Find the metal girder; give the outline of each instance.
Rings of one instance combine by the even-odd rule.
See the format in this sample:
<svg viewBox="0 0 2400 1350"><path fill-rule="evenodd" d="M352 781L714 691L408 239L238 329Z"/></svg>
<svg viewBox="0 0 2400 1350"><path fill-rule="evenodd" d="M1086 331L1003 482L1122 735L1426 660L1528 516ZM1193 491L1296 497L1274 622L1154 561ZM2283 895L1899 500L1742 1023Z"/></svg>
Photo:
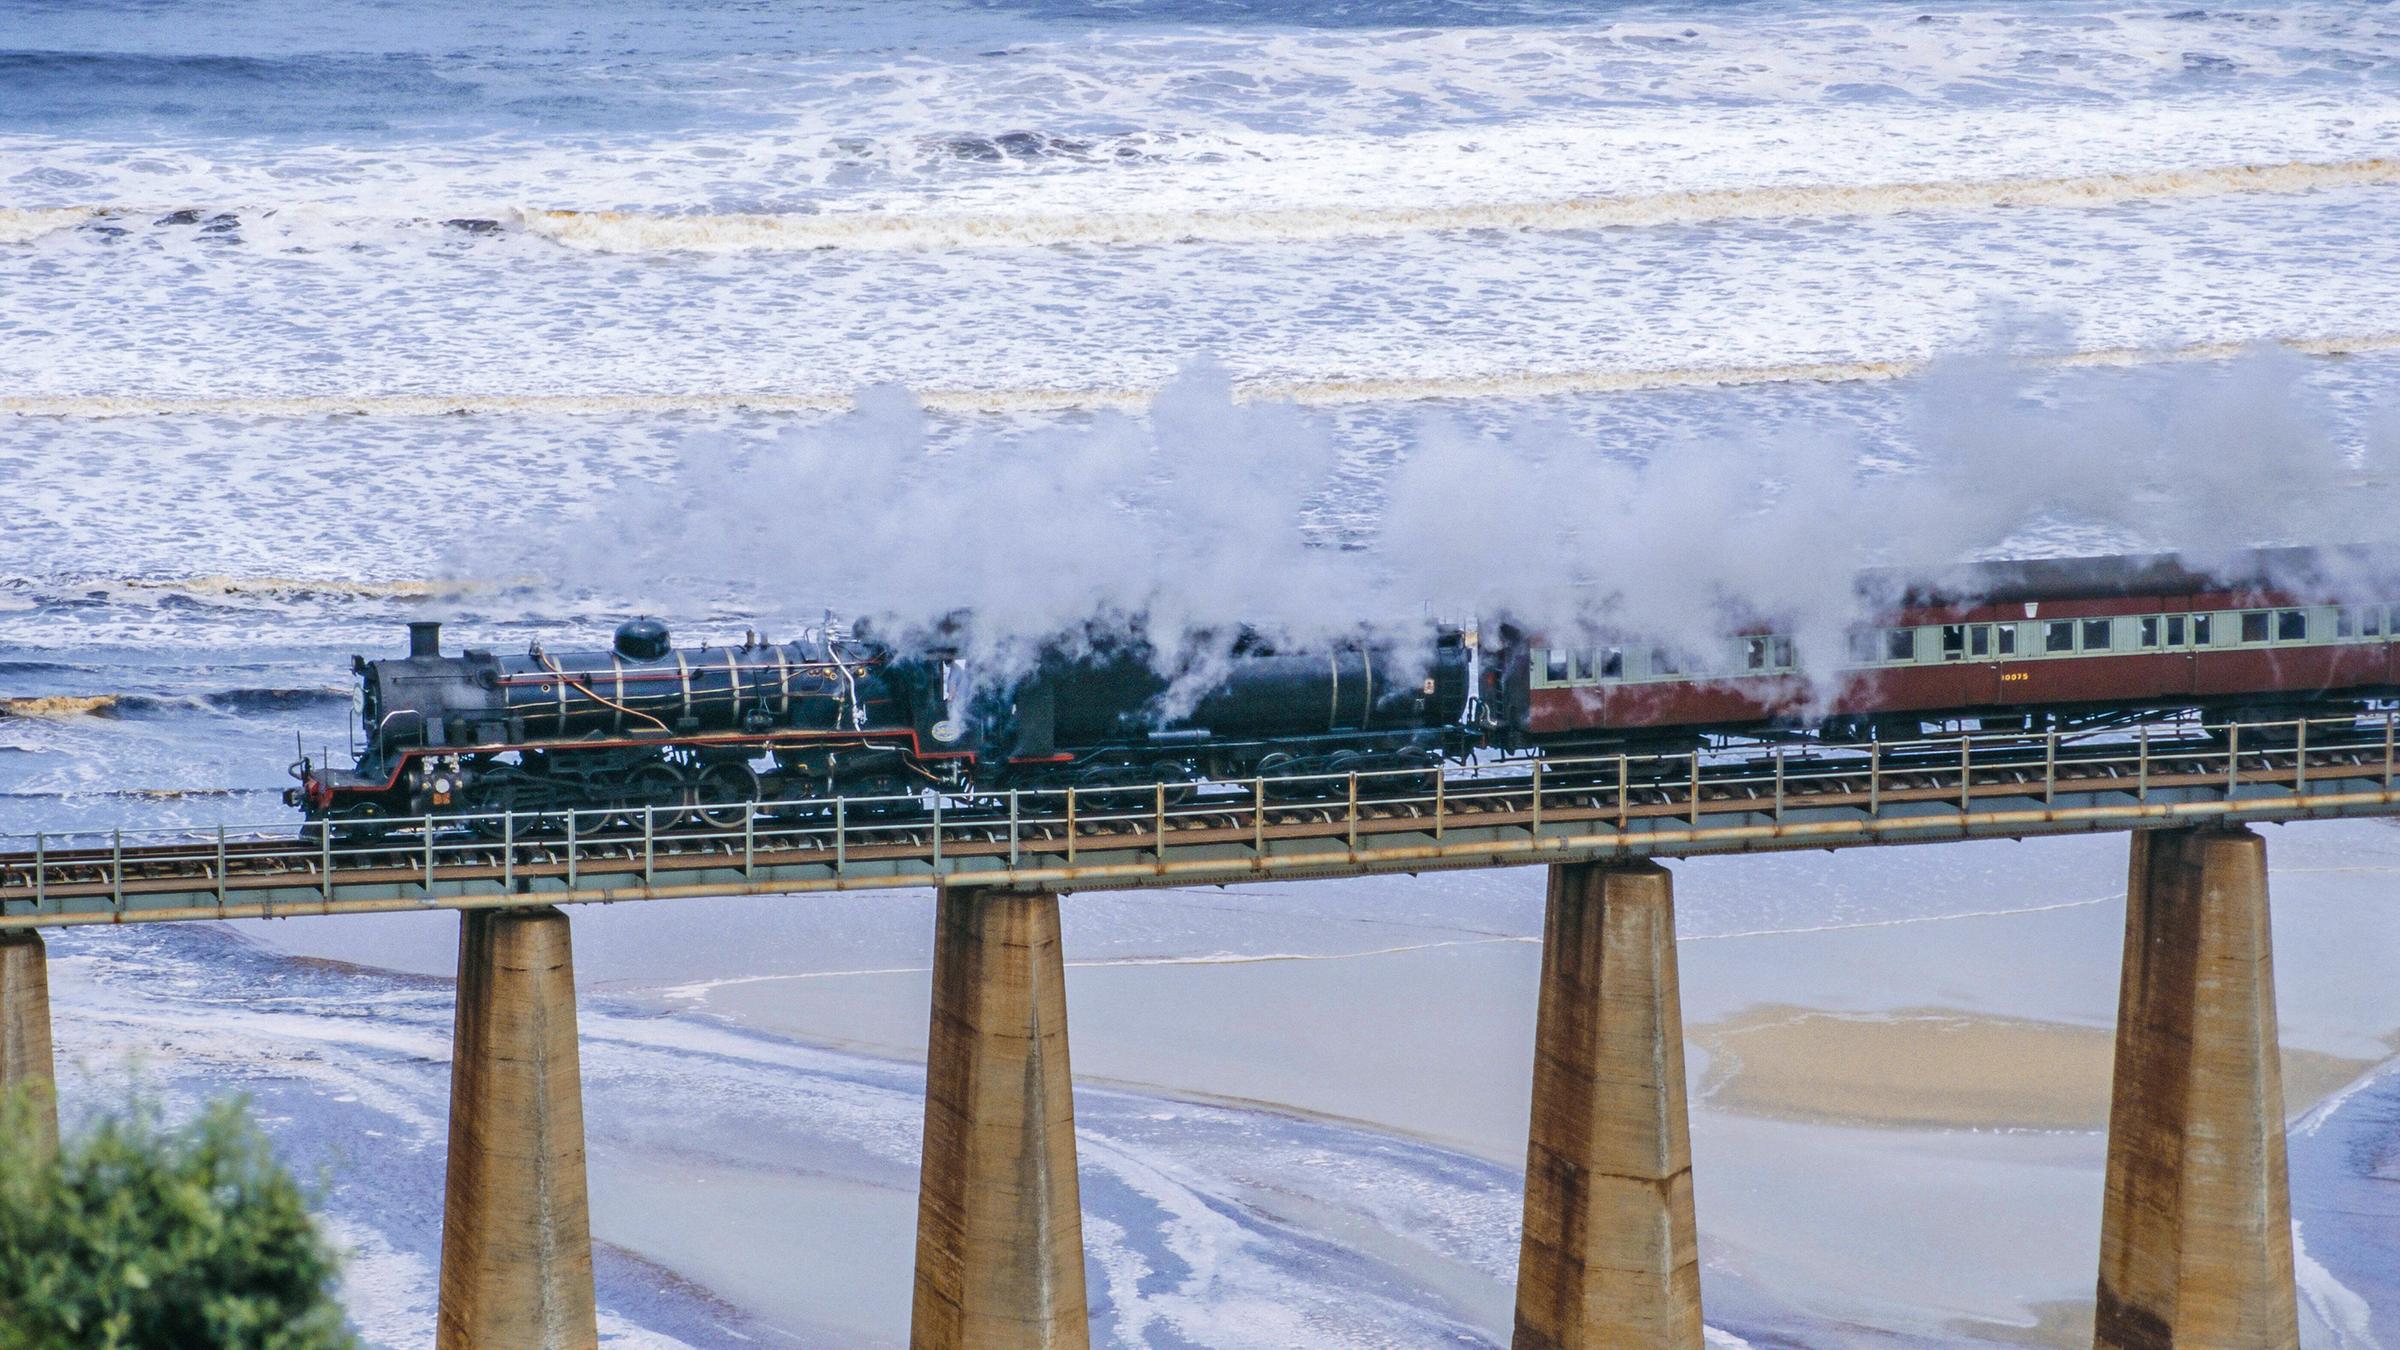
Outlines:
<svg viewBox="0 0 2400 1350"><path fill-rule="evenodd" d="M1074 890L1203 885L1632 858L1855 847L2222 823L2397 814L2391 717L2245 725L2228 736L2143 734L2109 742L2012 733L1796 754L1784 748L1484 765L1437 780L1424 770L1250 783L1170 805L1165 790L1024 791L992 803L833 802L755 812L726 830L648 822L630 832L603 820L519 812L477 835L443 820L373 841L294 837L293 831L95 839L45 834L0 855L0 928L378 912L963 885Z"/></svg>

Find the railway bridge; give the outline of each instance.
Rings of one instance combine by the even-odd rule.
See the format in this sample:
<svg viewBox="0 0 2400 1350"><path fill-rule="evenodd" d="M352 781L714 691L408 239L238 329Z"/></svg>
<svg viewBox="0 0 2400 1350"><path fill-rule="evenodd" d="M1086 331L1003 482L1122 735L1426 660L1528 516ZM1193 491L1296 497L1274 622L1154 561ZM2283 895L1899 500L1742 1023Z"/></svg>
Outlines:
<svg viewBox="0 0 2400 1350"><path fill-rule="evenodd" d="M1852 747L1773 743L1294 779L1023 792L973 799L911 797L384 822L374 837L276 829L19 836L0 839L0 1086L53 1093L44 927L445 909L462 911L438 1328L441 1347L596 1345L568 904L932 886L939 890L912 1341L917 1347L1081 1346L1088 1340L1059 915L1062 892L1529 865L1550 867L1515 1333L1517 1347L1701 1346L1702 1324L1669 859L2124 830L2132 842L2099 1280L2096 1342L2104 1348L2297 1347L2297 1333L2264 851L2252 823L2400 814L2394 714L2208 727L2180 720L2085 735L1990 733Z"/></svg>

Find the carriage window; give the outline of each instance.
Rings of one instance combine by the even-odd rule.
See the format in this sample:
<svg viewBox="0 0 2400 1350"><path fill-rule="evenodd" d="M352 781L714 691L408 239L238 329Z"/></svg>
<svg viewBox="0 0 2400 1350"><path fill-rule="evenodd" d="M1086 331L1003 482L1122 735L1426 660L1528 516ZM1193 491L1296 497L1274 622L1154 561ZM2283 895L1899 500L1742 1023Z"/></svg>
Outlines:
<svg viewBox="0 0 2400 1350"><path fill-rule="evenodd" d="M2017 626L2012 624L1998 626L1995 633L1997 655L2012 656L2017 652Z"/></svg>
<svg viewBox="0 0 2400 1350"><path fill-rule="evenodd" d="M1886 633L1886 659L1896 661L1914 660L1915 652L1915 631L1911 629L1892 629Z"/></svg>
<svg viewBox="0 0 2400 1350"><path fill-rule="evenodd" d="M2246 642L2266 642L2269 638L2269 614L2264 611L2252 611L2241 614L2241 641Z"/></svg>
<svg viewBox="0 0 2400 1350"><path fill-rule="evenodd" d="M1579 650L1571 653L1571 666L1573 678L1578 681L1586 681L1593 678L1594 654L1587 650Z"/></svg>
<svg viewBox="0 0 2400 1350"><path fill-rule="evenodd" d="M1548 649L1546 653L1545 676L1548 681L1554 683L1564 683L1569 677L1569 667L1568 652L1563 649Z"/></svg>
<svg viewBox="0 0 2400 1350"><path fill-rule="evenodd" d="M2082 625L2083 649L2087 651L2108 651L2112 644L2112 631L2113 621L2108 619L2086 619Z"/></svg>
<svg viewBox="0 0 2400 1350"><path fill-rule="evenodd" d="M2305 641L2307 637L2307 614L2304 610L2290 609L2277 612L2276 637L2278 641Z"/></svg>
<svg viewBox="0 0 2400 1350"><path fill-rule="evenodd" d="M1789 669L1796 667L1793 639L1787 637L1775 637L1772 643L1772 663L1776 668Z"/></svg>
<svg viewBox="0 0 2400 1350"><path fill-rule="evenodd" d="M1650 670L1655 675L1669 675L1680 674L1682 670L1679 658L1665 649L1653 648L1650 655Z"/></svg>
<svg viewBox="0 0 2400 1350"><path fill-rule="evenodd" d="M2139 621L2138 644L2144 648L2154 648L2160 645L2161 621L2160 616L2143 616Z"/></svg>
<svg viewBox="0 0 2400 1350"><path fill-rule="evenodd" d="M1872 631L1862 630L1852 630L1847 635L1847 647L1849 659L1858 663L1868 663L1876 660L1876 646L1875 635Z"/></svg>
<svg viewBox="0 0 2400 1350"><path fill-rule="evenodd" d="M2166 643L2170 646L2179 646L2184 643L2186 620L2183 615L2173 615L2166 618Z"/></svg>
<svg viewBox="0 0 2400 1350"><path fill-rule="evenodd" d="M2067 621L2057 621L2046 624L2044 645L2045 651L2054 653L2072 651L2074 625Z"/></svg>
<svg viewBox="0 0 2400 1350"><path fill-rule="evenodd" d="M2360 632L2363 637L2377 637L2382 634L2384 612L2382 606L2370 606L2360 610Z"/></svg>
<svg viewBox="0 0 2400 1350"><path fill-rule="evenodd" d="M1751 638L1746 641L1746 665L1749 670L1756 671L1766 668L1768 662L1769 644L1766 638Z"/></svg>
<svg viewBox="0 0 2400 1350"><path fill-rule="evenodd" d="M1942 628L1941 636L1942 656L1944 660L1953 661L1962 659L1965 654L1966 628L1962 625L1947 625Z"/></svg>
<svg viewBox="0 0 2400 1350"><path fill-rule="evenodd" d="M2205 646L2211 644L2213 629L2213 616L2208 614L2192 615L2192 638L2195 645Z"/></svg>
<svg viewBox="0 0 2400 1350"><path fill-rule="evenodd" d="M1972 656L1981 657L1990 655L1991 629L1989 625L1976 625L1969 630L1969 651Z"/></svg>
<svg viewBox="0 0 2400 1350"><path fill-rule="evenodd" d="M1623 649L1611 647L1603 650L1601 661L1600 676L1604 679L1617 679L1623 676Z"/></svg>
<svg viewBox="0 0 2400 1350"><path fill-rule="evenodd" d="M2349 607L2336 608L2334 613L2335 625L2335 638L2340 639L2349 639L2355 636L2357 611Z"/></svg>

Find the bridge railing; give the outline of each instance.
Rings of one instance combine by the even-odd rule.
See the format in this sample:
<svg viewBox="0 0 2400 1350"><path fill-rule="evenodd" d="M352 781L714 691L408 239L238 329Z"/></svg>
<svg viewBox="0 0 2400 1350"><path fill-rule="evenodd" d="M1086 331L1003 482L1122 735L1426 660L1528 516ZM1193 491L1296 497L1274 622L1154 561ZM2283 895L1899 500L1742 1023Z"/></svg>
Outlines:
<svg viewBox="0 0 2400 1350"><path fill-rule="evenodd" d="M1980 798L2056 804L2062 790L2120 792L2141 803L2157 792L2305 792L2311 775L2394 780L2395 715L2248 722L2204 729L2188 721L2097 733L1983 731L1914 741L1838 746L1810 742L1566 757L1487 759L1446 769L1415 766L1217 782L1028 788L966 797L935 792L756 804L677 802L566 811L524 811L374 821L375 830L282 826L0 836L0 913L45 913L65 905L93 914L129 914L148 896L209 897L229 911L250 891L314 887L330 903L337 882L364 877L432 899L447 884L510 892L605 884L650 892L704 870L748 878L760 868L807 860L840 876L865 865L886 884L927 882L979 871L996 880L1035 854L1073 866L1088 854L1165 856L1182 844L1238 845L1262 860L1271 848L1307 847L1333 864L1395 834L1443 836L1466 825L1509 826L1543 838L1684 824L1694 831L1725 812L1782 822L1790 810L1968 814Z"/></svg>

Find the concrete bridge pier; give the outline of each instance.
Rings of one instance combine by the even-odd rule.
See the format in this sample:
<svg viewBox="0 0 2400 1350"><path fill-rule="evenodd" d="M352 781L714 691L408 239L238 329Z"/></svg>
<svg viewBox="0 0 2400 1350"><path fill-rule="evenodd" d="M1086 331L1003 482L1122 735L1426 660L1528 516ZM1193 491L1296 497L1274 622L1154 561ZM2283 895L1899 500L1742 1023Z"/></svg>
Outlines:
<svg viewBox="0 0 2400 1350"><path fill-rule="evenodd" d="M2132 841L2096 1316L2098 1350L2293 1350L2298 1341L2284 1124L2263 841L2247 828L2135 831Z"/></svg>
<svg viewBox="0 0 2400 1350"><path fill-rule="evenodd" d="M922 1173L911 1336L913 1350L1007 1350L1089 1346L1089 1336L1057 895L945 886L938 897Z"/></svg>
<svg viewBox="0 0 2400 1350"><path fill-rule="evenodd" d="M1699 1350L1703 1339L1671 875L1655 863L1552 865L1544 934L1523 1229L1513 1345L1518 1350L1587 1350L1634 1346L1667 1350Z"/></svg>
<svg viewBox="0 0 2400 1350"><path fill-rule="evenodd" d="M595 1291L590 1241L573 972L568 919L554 907L467 910L461 918L450 1132L439 1289L438 1350L479 1350L503 1346L539 1350L586 1350L597 1346Z"/></svg>
<svg viewBox="0 0 2400 1350"><path fill-rule="evenodd" d="M25 1095L36 1129L43 1130L48 1146L55 1150L58 1135L50 1009L45 943L37 930L21 929L0 933L0 1093Z"/></svg>

